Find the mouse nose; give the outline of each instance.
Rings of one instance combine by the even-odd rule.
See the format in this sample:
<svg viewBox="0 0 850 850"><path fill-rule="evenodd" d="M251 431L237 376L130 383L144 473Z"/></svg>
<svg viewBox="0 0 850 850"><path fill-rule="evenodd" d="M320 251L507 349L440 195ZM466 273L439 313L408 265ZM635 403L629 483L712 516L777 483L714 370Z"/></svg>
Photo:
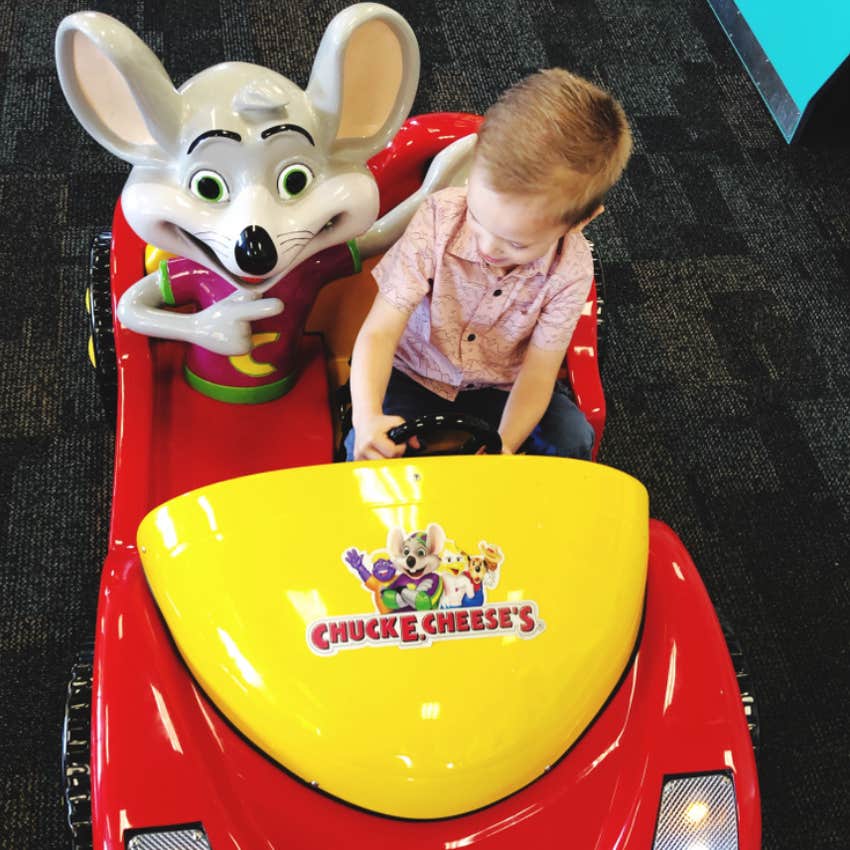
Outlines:
<svg viewBox="0 0 850 850"><path fill-rule="evenodd" d="M249 226L242 231L236 243L234 250L235 258L239 268L251 275L264 275L273 269L277 261L277 252L273 241L266 230L259 226Z"/></svg>
<svg viewBox="0 0 850 850"><path fill-rule="evenodd" d="M408 556L406 560L406 562L407 566L411 568L415 566L416 562L415 558L412 556Z"/></svg>

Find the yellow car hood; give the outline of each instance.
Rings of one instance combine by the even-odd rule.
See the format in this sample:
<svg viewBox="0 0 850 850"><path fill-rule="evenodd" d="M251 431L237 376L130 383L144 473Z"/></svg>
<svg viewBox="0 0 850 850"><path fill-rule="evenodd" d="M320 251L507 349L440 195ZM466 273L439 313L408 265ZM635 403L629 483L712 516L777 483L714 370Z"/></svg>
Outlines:
<svg viewBox="0 0 850 850"><path fill-rule="evenodd" d="M286 470L226 481L178 497L153 510L140 525L138 540L148 582L178 647L199 683L228 719L251 741L297 776L352 804L392 816L439 819L493 803L536 779L572 745L610 695L632 653L641 617L647 564L648 506L645 488L629 476L597 464L553 458L482 456L342 464Z"/></svg>

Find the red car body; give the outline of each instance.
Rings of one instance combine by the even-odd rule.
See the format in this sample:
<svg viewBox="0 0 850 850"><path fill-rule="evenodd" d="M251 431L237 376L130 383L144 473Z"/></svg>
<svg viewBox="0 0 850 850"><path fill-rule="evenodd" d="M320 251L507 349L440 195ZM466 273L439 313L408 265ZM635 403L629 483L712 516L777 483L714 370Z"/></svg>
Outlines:
<svg viewBox="0 0 850 850"><path fill-rule="evenodd" d="M496 804L462 816L432 821L410 821L372 814L314 790L259 751L228 723L194 681L176 649L147 586L135 543L136 528L147 511L178 493L216 481L267 470L333 461L333 426L321 339L307 334L302 342L302 374L290 393L271 403L243 406L218 403L190 389L181 376L182 348L179 343L154 341L115 326L119 382L114 491L109 549L102 576L94 657L91 753L92 839L97 850L119 850L139 830L201 825L213 850L282 850L349 847L460 848L570 847L579 850L647 850L652 847L664 777L717 771L732 777L736 796L739 848L755 850L760 846L760 806L754 757L735 673L716 614L689 555L678 537L665 525L651 519L648 578L643 626L630 664L604 708L563 758L537 781ZM409 120L392 146L370 163L381 190L383 212L411 193L437 149L478 126L476 116L438 115ZM598 369L594 294L568 351L569 377L580 405L601 437L606 411ZM144 246L125 223L119 204L114 218L111 269L113 302L142 275Z"/></svg>

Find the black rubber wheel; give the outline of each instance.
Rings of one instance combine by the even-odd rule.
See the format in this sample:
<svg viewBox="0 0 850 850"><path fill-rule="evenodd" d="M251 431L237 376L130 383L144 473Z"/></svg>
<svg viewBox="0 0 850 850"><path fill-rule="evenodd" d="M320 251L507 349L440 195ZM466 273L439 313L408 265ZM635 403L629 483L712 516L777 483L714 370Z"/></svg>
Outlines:
<svg viewBox="0 0 850 850"><path fill-rule="evenodd" d="M599 257L594 250L593 255L594 277L596 292L597 354L597 361L601 367L605 352L607 340L607 316L605 304L606 294L603 265Z"/></svg>
<svg viewBox="0 0 850 850"><path fill-rule="evenodd" d="M104 410L110 421L114 423L117 410L117 362L115 348L111 288L110 259L112 235L107 231L97 234L93 239L90 252L89 279L87 294L87 303L90 325L91 355L96 374L96 379Z"/></svg>
<svg viewBox="0 0 850 850"><path fill-rule="evenodd" d="M727 647L733 662L741 698L741 702L754 750L758 755L760 744L760 725L757 701L748 665L740 643L728 622L721 617L720 621Z"/></svg>
<svg viewBox="0 0 850 850"><path fill-rule="evenodd" d="M62 765L65 803L73 850L92 850L91 809L91 778L90 773L91 751L91 724L93 669L93 646L80 651L72 668L67 694L63 731L62 754Z"/></svg>

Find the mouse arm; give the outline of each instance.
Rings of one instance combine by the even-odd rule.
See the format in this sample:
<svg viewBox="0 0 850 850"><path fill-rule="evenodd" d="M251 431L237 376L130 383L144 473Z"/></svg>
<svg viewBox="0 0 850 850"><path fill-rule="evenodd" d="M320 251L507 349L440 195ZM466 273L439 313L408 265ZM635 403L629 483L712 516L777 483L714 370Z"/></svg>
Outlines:
<svg viewBox="0 0 850 850"><path fill-rule="evenodd" d="M423 200L430 194L446 187L464 185L467 177L477 136L469 135L457 140L438 153L434 158L419 189L375 222L367 232L356 240L361 256L365 258L382 253L400 237Z"/></svg>
<svg viewBox="0 0 850 850"><path fill-rule="evenodd" d="M133 284L118 301L117 316L123 325L138 333L159 338L185 341L222 355L231 356L245 354L251 350L251 322L281 313L285 307L279 299L252 297L250 292L238 291L217 303L195 313L186 314L164 309L159 272L153 272Z"/></svg>

